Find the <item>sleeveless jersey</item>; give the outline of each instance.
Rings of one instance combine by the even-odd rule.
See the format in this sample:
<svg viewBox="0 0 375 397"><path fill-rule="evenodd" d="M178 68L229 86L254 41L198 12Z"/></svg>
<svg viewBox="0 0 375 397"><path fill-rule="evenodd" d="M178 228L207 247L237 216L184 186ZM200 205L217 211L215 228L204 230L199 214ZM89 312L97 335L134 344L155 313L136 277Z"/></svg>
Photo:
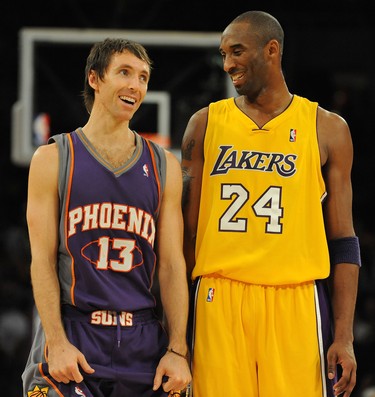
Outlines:
<svg viewBox="0 0 375 397"><path fill-rule="evenodd" d="M272 285L290 284L328 277L330 266L322 210L322 202L326 195L324 181L322 177L316 126L318 104L295 95L289 107L282 113L260 128L237 107L233 97L210 104L204 146L204 164L196 247L196 265L193 271L193 278L202 275L214 274L249 283Z"/></svg>
<svg viewBox="0 0 375 397"><path fill-rule="evenodd" d="M155 300L151 290L156 263L156 256L154 251L155 227L158 214L165 175L165 154L160 147L136 134L136 148L132 157L121 167L114 169L101 158L87 139L80 128L73 132L54 136L50 141L56 141L59 149L60 242L58 256L58 267L62 304L70 304L84 311L102 310L133 311L155 307Z"/></svg>

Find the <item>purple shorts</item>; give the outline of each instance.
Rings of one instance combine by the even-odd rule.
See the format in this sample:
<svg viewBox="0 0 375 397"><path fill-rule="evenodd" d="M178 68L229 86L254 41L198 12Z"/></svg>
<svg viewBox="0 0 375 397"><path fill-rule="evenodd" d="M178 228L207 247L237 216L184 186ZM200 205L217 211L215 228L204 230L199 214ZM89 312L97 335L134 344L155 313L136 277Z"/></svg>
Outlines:
<svg viewBox="0 0 375 397"><path fill-rule="evenodd" d="M27 366L23 375L25 396L28 392L48 387L48 396L81 397L163 397L168 395L161 388L155 392L152 389L156 368L161 358L165 353L168 342L167 334L153 310L143 310L133 313L102 311L98 311L91 313L82 313L70 306L65 306L63 310L63 319L68 339L84 354L87 361L96 372L92 374L82 373L84 381L78 384L74 382L67 384L57 382L48 374L48 365L45 361L42 350L45 346L43 330L37 332Z"/></svg>

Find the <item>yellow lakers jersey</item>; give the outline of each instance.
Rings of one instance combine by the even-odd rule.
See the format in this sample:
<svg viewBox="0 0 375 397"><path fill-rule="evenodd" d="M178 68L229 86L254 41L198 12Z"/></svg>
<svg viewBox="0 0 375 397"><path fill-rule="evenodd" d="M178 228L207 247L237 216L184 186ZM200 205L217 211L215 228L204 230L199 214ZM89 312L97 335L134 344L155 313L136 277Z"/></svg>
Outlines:
<svg viewBox="0 0 375 397"><path fill-rule="evenodd" d="M317 120L317 103L295 95L289 107L282 113L260 128L237 107L233 97L210 104L204 146L204 164L196 247L196 265L193 271L193 279L200 275L215 274L244 282L271 285L291 284L328 277L329 271L329 259L322 210L322 202L326 194L324 181L322 176L316 126Z"/></svg>

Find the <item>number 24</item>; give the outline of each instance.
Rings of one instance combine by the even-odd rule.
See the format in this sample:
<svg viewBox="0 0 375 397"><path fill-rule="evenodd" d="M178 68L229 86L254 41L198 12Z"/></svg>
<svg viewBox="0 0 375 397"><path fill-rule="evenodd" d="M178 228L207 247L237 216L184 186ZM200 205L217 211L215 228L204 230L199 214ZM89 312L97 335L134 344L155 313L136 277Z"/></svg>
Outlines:
<svg viewBox="0 0 375 397"><path fill-rule="evenodd" d="M222 184L221 189L221 200L232 200L228 207L219 219L219 230L224 232L228 231L233 232L247 232L248 218L240 218L236 216L249 200L250 194L248 190L241 184ZM281 205L281 187L275 186L270 186L255 202L252 207L255 216L267 218L265 229L265 233L282 233L282 225L281 221L284 209Z"/></svg>

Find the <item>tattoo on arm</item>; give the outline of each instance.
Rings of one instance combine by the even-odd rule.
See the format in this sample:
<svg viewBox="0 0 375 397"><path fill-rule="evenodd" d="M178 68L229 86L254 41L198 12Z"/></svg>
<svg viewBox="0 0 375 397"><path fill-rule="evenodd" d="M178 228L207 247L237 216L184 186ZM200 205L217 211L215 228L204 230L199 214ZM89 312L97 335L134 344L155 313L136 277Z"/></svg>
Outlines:
<svg viewBox="0 0 375 397"><path fill-rule="evenodd" d="M186 146L182 151L182 158L186 160L191 161L192 159L192 151L195 145L195 140L193 139L188 142Z"/></svg>
<svg viewBox="0 0 375 397"><path fill-rule="evenodd" d="M190 185L192 178L189 174L188 169L187 167L182 167L183 186L182 197L182 207L183 209L186 205L188 201L188 197L190 192Z"/></svg>

